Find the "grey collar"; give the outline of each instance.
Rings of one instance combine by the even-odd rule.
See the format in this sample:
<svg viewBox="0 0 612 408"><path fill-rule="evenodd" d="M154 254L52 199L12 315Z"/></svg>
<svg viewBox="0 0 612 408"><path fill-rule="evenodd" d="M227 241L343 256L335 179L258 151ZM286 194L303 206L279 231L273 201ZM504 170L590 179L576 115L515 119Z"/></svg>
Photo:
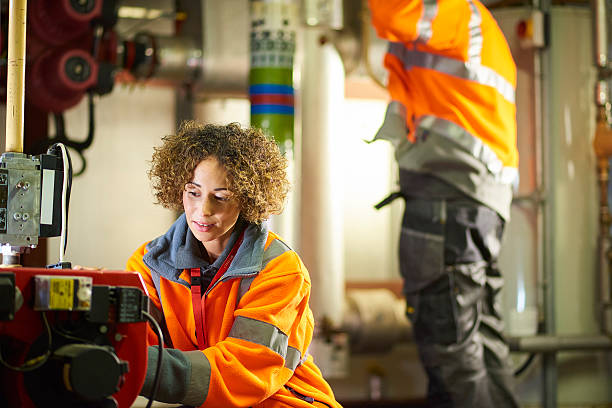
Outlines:
<svg viewBox="0 0 612 408"><path fill-rule="evenodd" d="M147 244L147 253L143 256L143 261L153 273L179 283L186 284L178 278L184 269L214 267L219 268L231 250L238 238L240 233L245 230L244 238L229 268L221 278L221 280L233 277L246 276L259 271L262 266L263 251L268 235L268 223L264 222L260 225L249 223L239 219L238 226L233 232L227 245L223 252L212 265L205 259L200 256L200 244L187 225L185 214L182 214L174 223L165 234Z"/></svg>

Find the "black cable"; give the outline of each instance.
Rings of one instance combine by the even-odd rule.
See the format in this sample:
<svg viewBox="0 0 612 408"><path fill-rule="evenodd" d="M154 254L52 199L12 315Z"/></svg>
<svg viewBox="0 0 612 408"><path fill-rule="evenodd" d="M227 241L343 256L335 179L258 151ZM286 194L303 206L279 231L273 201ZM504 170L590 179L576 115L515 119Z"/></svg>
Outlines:
<svg viewBox="0 0 612 408"><path fill-rule="evenodd" d="M518 368L514 370L513 377L517 377L526 371L533 363L535 359L537 353L530 353L528 357L523 364L521 364ZM537 325L536 332L536 334L540 334L544 332L545 330L544 322L543 321L539 321Z"/></svg>
<svg viewBox="0 0 612 408"><path fill-rule="evenodd" d="M52 338L51 329L45 313L46 312L41 312L43 322L47 332L48 346L46 352L39 356L32 358L25 362L20 366L14 366L7 363L0 352L0 364L9 369L13 371L24 372L32 371L39 368L46 363L51 355L52 342Z"/></svg>
<svg viewBox="0 0 612 408"><path fill-rule="evenodd" d="M89 117L88 126L88 133L86 139L80 142L78 141L70 140L66 134L64 118L63 113L54 113L53 115L55 123L56 131L55 137L43 140L37 144L35 150L37 151L46 151L48 147L54 144L61 143L67 147L75 151L81 159L82 165L79 171L74 172L73 176L77 177L84 173L87 166L87 162L83 154L84 150L90 147L94 140L95 126L95 115L94 92L90 90L87 92L88 102L88 113Z"/></svg>
<svg viewBox="0 0 612 408"><path fill-rule="evenodd" d="M157 321L147 312L143 311L143 314L149 322L154 327L158 340L158 359L153 385L152 391L146 408L150 408L156 396L159 387L159 383L161 378L161 373L163 354L163 335L160 327Z"/></svg>
<svg viewBox="0 0 612 408"><path fill-rule="evenodd" d="M514 371L514 377L517 377L527 370L534 360L536 355L536 353L530 353L528 357L524 363Z"/></svg>

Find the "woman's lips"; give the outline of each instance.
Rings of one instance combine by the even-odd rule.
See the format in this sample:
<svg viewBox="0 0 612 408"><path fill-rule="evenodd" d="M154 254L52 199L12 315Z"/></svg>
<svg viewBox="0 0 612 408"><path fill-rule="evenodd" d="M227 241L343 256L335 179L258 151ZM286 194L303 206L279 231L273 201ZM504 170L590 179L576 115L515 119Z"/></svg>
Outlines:
<svg viewBox="0 0 612 408"><path fill-rule="evenodd" d="M203 232L207 232L215 225L212 223L206 223L195 221L193 221L193 223L198 231Z"/></svg>

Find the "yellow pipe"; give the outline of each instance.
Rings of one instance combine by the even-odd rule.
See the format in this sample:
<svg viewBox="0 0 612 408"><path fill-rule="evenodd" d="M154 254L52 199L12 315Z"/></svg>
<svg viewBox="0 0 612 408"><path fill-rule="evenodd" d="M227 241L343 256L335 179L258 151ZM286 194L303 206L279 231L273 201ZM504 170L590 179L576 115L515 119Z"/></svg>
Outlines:
<svg viewBox="0 0 612 408"><path fill-rule="evenodd" d="M26 26L27 0L11 0L9 6L8 39L7 84L6 125L6 151L22 153L23 149L24 129L23 125L24 119L24 94L25 72L26 40Z"/></svg>

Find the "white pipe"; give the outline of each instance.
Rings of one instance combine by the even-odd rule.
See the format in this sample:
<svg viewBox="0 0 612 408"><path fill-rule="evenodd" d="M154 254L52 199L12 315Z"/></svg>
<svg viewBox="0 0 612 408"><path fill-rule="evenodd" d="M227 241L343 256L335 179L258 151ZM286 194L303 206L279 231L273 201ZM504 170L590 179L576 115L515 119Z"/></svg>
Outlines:
<svg viewBox="0 0 612 408"><path fill-rule="evenodd" d="M11 0L9 6L8 39L7 80L6 130L6 152L12 152L23 153L23 148L24 130L23 126L24 118L24 99L25 67L26 45L26 28L27 0Z"/></svg>
<svg viewBox="0 0 612 408"><path fill-rule="evenodd" d="M336 327L341 326L345 295L344 284L344 255L342 215L342 188L338 171L331 166L342 155L338 150L342 136L341 112L344 105L344 71L341 59L337 51L329 41L325 41L325 29L313 27L303 29L303 61L300 86L301 98L301 167L299 184L300 189L299 247L302 258L311 275L312 283L311 305L317 322L324 320Z"/></svg>

